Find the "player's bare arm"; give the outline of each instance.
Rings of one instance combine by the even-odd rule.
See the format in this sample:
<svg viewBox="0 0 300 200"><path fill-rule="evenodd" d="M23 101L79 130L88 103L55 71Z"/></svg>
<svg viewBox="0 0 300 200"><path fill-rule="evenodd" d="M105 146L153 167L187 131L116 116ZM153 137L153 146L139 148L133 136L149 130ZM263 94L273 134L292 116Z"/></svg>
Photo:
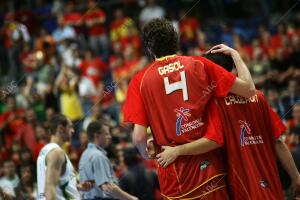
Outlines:
<svg viewBox="0 0 300 200"><path fill-rule="evenodd" d="M147 146L147 128L143 126L136 124L135 123L132 137L134 145L138 148L138 149L140 153L143 157L144 159L148 159L148 155L146 150Z"/></svg>
<svg viewBox="0 0 300 200"><path fill-rule="evenodd" d="M46 174L45 195L46 199L49 200L56 200L56 187L59 183L59 179L62 173L64 162L65 164L65 158L64 153L62 150L58 149L55 149L49 153L46 157L46 161L47 167Z"/></svg>
<svg viewBox="0 0 300 200"><path fill-rule="evenodd" d="M103 191L107 194L113 197L114 198L122 200L138 200L138 198L129 194L121 189L120 187L113 183L104 183L104 184L100 186Z"/></svg>
<svg viewBox="0 0 300 200"><path fill-rule="evenodd" d="M226 55L230 55L231 56L233 60L237 70L238 76L235 81L235 82L232 86L230 92L234 93L236 94L247 98L252 96L255 95L255 86L248 68L242 59L240 55L236 50L229 47L223 44L222 44L214 46L207 52L214 53L222 53Z"/></svg>
<svg viewBox="0 0 300 200"><path fill-rule="evenodd" d="M292 156L287 146L283 141L279 140L277 140L275 144L276 154L281 163L284 168L288 173L292 181L292 186L291 184L292 190L296 195L300 195L300 175L298 171Z"/></svg>
<svg viewBox="0 0 300 200"><path fill-rule="evenodd" d="M167 146L163 146L162 148L164 151L160 153L156 156L160 165L163 167L167 167L170 164L175 161L178 156L189 155L196 155L206 153L220 147L217 143L213 141L206 138L201 138L192 142L177 146L173 147Z"/></svg>

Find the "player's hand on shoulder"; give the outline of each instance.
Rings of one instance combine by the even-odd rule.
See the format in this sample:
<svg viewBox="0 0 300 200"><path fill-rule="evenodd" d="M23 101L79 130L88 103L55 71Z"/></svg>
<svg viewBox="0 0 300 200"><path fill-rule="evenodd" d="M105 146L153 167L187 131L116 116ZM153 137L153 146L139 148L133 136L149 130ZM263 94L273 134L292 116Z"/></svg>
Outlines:
<svg viewBox="0 0 300 200"><path fill-rule="evenodd" d="M207 53L224 53L222 54L233 56L233 54L238 54L238 53L235 49L231 48L228 46L224 44L218 44L220 45L216 45L211 48Z"/></svg>

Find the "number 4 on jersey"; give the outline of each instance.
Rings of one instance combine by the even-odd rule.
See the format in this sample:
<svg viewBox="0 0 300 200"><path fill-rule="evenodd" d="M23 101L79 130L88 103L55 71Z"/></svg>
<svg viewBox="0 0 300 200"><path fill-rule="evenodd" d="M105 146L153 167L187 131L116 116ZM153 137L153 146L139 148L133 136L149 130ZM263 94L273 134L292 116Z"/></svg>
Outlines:
<svg viewBox="0 0 300 200"><path fill-rule="evenodd" d="M181 80L177 82L170 84L169 81L168 77L164 77L164 83L167 96L168 95L177 90L179 90L181 89L183 93L183 100L186 101L188 100L188 94L186 80L185 71L181 71L180 74Z"/></svg>

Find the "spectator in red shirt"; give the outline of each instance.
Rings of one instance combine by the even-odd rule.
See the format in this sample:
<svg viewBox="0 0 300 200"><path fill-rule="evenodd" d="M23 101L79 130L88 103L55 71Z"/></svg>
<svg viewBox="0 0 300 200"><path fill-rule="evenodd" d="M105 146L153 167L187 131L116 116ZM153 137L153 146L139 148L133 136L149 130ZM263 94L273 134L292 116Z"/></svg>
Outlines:
<svg viewBox="0 0 300 200"><path fill-rule="evenodd" d="M68 26L72 26L75 30L77 37L77 39L80 44L80 45L84 46L86 45L83 33L83 16L77 9L76 11L75 2L73 1L71 1L66 4L63 17L64 21L64 23Z"/></svg>
<svg viewBox="0 0 300 200"><path fill-rule="evenodd" d="M259 35L259 40L262 50L263 48L264 55L265 53L268 57L269 58L274 56L274 52L271 47L271 38L270 34L267 30L266 27L262 26L261 25L258 29Z"/></svg>
<svg viewBox="0 0 300 200"><path fill-rule="evenodd" d="M6 147L9 147L16 136L18 131L18 130L24 126L24 115L25 113L23 109L17 108L16 103L15 97L13 96L8 96L7 99L7 111L1 114L0 117L0 130L4 135L4 143Z"/></svg>
<svg viewBox="0 0 300 200"><path fill-rule="evenodd" d="M63 17L64 23L68 26L73 26L73 28L75 28L77 34L81 32L82 26L81 28L82 22L82 14L79 12L75 10L75 6L73 1L71 1L66 4L65 11Z"/></svg>
<svg viewBox="0 0 300 200"><path fill-rule="evenodd" d="M123 10L119 8L117 9L116 9L114 13L114 17L115 17L111 25L111 30L110 35L113 46L116 42L121 44L121 49L124 50L128 44L129 43L135 44L139 49L141 45L142 44L140 44L138 32L134 22L131 18L124 16Z"/></svg>
<svg viewBox="0 0 300 200"><path fill-rule="evenodd" d="M17 139L19 139L21 142L23 144L28 148L30 149L32 153L33 153L36 147L37 143L35 129L35 127L37 123L36 114L33 108L30 108L26 110L26 121L23 127L19 129L16 140Z"/></svg>
<svg viewBox="0 0 300 200"><path fill-rule="evenodd" d="M80 71L82 76L90 79L93 83L96 88L98 87L99 82L104 76L104 75L107 71L107 66L103 61L103 60L95 56L92 50L86 50L85 55L85 57L81 64L79 66Z"/></svg>
<svg viewBox="0 0 300 200"><path fill-rule="evenodd" d="M100 55L102 58L107 59L108 49L109 48L108 39L106 34L107 32L105 28L106 16L105 12L101 9L97 7L97 4L95 0L89 0L88 3L88 9L84 17L84 22L88 29L89 43L89 44L95 54Z"/></svg>
<svg viewBox="0 0 300 200"><path fill-rule="evenodd" d="M284 47L286 45L287 45L288 40L286 27L282 24L278 24L277 27L277 33L271 37L271 47L274 49L276 49Z"/></svg>
<svg viewBox="0 0 300 200"><path fill-rule="evenodd" d="M23 47L21 54L20 52L19 59L22 65L23 69L24 72L28 75L33 74L36 70L38 66L38 61L36 52L32 49L28 43L25 43L23 46Z"/></svg>
<svg viewBox="0 0 300 200"><path fill-rule="evenodd" d="M180 41L183 46L183 48L188 48L193 47L197 45L197 35L200 30L200 24L197 18L192 16L189 16L185 10L181 10L180 13L180 18L179 25L180 37Z"/></svg>

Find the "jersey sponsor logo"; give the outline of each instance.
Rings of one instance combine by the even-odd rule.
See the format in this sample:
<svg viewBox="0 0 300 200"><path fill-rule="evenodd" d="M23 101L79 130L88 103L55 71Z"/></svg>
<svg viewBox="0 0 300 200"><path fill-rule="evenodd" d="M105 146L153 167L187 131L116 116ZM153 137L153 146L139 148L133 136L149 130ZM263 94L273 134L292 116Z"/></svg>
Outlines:
<svg viewBox="0 0 300 200"><path fill-rule="evenodd" d="M237 104L241 104L254 103L258 103L258 97L259 96L255 95L249 98L245 98L240 96L230 95L228 95L228 96L224 98L225 103L227 106Z"/></svg>
<svg viewBox="0 0 300 200"><path fill-rule="evenodd" d="M179 71L179 70L184 68L184 65L181 64L180 61L176 61L176 62L171 63L162 67L158 67L158 73L161 75L163 75L174 72L175 71Z"/></svg>
<svg viewBox="0 0 300 200"><path fill-rule="evenodd" d="M189 117L191 117L190 110L191 109L187 109L182 107L179 109L175 109L174 112L175 112L177 117L176 126L176 135L178 136L182 135L182 134L193 130L203 125L205 123L202 123L201 118L199 119L194 120L190 122L187 121L189 121ZM183 124L183 121L187 122Z"/></svg>
<svg viewBox="0 0 300 200"><path fill-rule="evenodd" d="M205 169L210 165L210 161L206 160L207 161L202 161L200 164L200 169L201 171Z"/></svg>
<svg viewBox="0 0 300 200"><path fill-rule="evenodd" d="M268 181L264 180L261 180L260 182L260 186L263 188L267 188L269 186Z"/></svg>
<svg viewBox="0 0 300 200"><path fill-rule="evenodd" d="M255 136L253 136L250 128L250 124L245 121L241 120L239 120L239 122L241 130L240 138L241 146L250 145L263 144L263 140L261 135ZM247 135L244 134L247 133Z"/></svg>

